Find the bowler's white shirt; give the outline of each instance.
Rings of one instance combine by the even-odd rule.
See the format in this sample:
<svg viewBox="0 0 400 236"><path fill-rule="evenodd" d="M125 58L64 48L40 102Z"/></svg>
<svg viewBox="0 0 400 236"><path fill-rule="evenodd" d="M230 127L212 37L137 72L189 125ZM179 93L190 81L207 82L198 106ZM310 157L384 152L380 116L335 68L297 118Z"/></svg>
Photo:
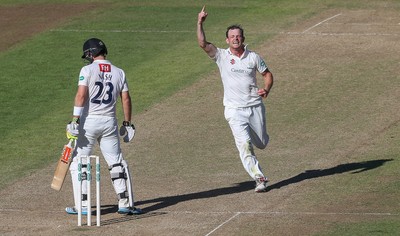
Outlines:
<svg viewBox="0 0 400 236"><path fill-rule="evenodd" d="M257 70L260 74L268 68L263 59L255 52L248 50L246 46L243 54L239 57L235 56L229 49L224 49L218 48L215 57L213 59L219 67L224 90L224 95L223 102L224 106L234 108L254 106L262 103L262 98L257 94L258 90L256 76Z"/></svg>

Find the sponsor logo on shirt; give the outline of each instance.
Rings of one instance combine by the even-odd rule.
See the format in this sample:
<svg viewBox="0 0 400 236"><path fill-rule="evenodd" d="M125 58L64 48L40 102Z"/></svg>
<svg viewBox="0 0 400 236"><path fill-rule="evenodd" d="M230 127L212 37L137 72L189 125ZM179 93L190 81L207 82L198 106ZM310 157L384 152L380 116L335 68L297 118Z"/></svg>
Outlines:
<svg viewBox="0 0 400 236"><path fill-rule="evenodd" d="M109 64L99 64L100 72L111 72L111 65Z"/></svg>
<svg viewBox="0 0 400 236"><path fill-rule="evenodd" d="M231 68L231 72L240 73L246 74L250 74L251 72L251 70L247 70L239 69Z"/></svg>

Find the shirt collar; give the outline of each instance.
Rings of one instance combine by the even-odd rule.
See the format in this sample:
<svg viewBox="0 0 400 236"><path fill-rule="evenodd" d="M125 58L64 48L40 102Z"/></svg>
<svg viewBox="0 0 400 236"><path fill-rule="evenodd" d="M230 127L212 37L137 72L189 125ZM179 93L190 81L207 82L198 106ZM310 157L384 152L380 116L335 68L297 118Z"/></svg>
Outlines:
<svg viewBox="0 0 400 236"><path fill-rule="evenodd" d="M93 63L109 63L109 61L105 59L103 60L94 60Z"/></svg>
<svg viewBox="0 0 400 236"><path fill-rule="evenodd" d="M240 58L240 59L244 58L248 55L249 51L248 48L247 50L248 45L247 43L245 46L244 44L244 51ZM228 49L228 53L231 55L234 55L231 51L229 47Z"/></svg>

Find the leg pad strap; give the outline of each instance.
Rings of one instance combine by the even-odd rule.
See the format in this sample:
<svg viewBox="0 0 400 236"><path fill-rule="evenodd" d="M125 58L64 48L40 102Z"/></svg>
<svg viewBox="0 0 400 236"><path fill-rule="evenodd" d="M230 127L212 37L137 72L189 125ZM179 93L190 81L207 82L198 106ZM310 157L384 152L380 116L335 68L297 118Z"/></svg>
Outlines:
<svg viewBox="0 0 400 236"><path fill-rule="evenodd" d="M129 195L127 191L126 192L120 193L118 195L119 200L120 199L129 198Z"/></svg>

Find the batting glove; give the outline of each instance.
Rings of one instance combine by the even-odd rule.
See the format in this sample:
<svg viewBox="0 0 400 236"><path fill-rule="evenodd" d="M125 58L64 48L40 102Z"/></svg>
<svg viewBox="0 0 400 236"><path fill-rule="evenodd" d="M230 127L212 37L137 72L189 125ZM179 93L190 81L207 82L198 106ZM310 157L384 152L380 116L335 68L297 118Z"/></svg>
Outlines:
<svg viewBox="0 0 400 236"><path fill-rule="evenodd" d="M120 128L120 136L123 136L123 140L125 143L129 142L134 138L135 134L135 126L129 121L123 121L123 125Z"/></svg>
<svg viewBox="0 0 400 236"><path fill-rule="evenodd" d="M68 139L71 139L76 140L78 138L79 132L79 118L73 118L73 120L67 124L66 129L66 135Z"/></svg>

